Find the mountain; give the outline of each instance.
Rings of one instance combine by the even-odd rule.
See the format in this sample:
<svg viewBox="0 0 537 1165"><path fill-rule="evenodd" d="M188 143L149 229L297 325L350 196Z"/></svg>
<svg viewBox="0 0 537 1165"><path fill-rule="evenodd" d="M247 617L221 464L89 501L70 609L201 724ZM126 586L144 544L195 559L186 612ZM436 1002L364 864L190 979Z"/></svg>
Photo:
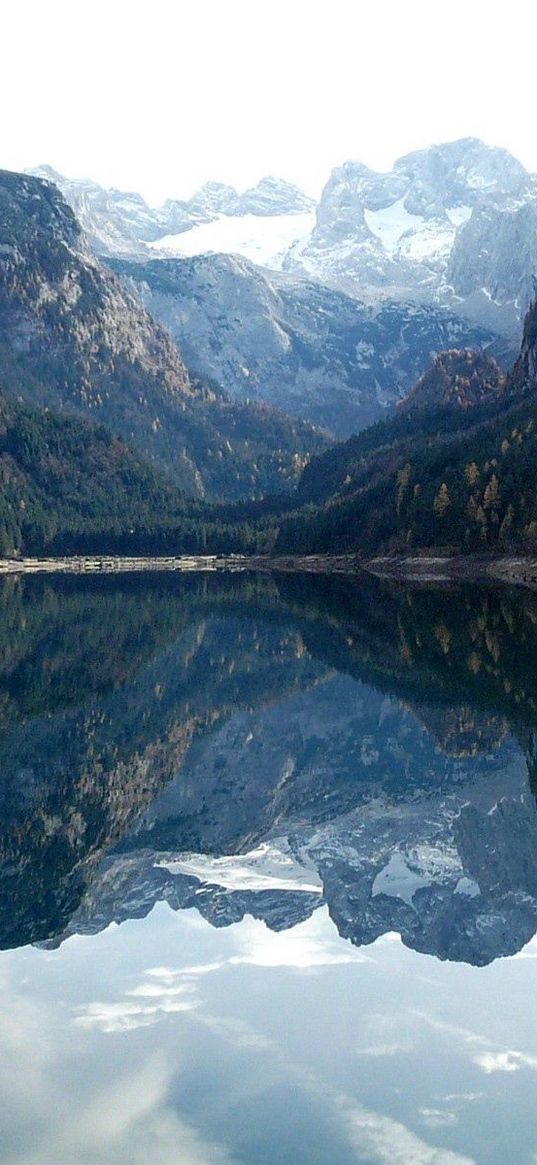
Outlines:
<svg viewBox="0 0 537 1165"><path fill-rule="evenodd" d="M232 213L240 216L250 214L259 216L288 215L297 215L311 212L315 206L315 201L295 185L274 176L266 176L255 186L238 195L234 203Z"/></svg>
<svg viewBox="0 0 537 1165"><path fill-rule="evenodd" d="M489 403L496 396L500 396L506 389L506 377L495 360L486 354L466 349L453 349L439 353L428 371L422 376L413 389L400 404L400 410L427 410L446 407L471 408L484 403Z"/></svg>
<svg viewBox="0 0 537 1165"><path fill-rule="evenodd" d="M51 183L58 188L73 211L89 242L96 254L145 254L147 244L161 237L175 212L174 228L180 230L173 203L165 214L149 206L140 194L104 188L90 179L68 179L49 165L40 165L27 172ZM185 230L191 225L185 214Z"/></svg>
<svg viewBox="0 0 537 1165"><path fill-rule="evenodd" d="M325 438L304 422L294 421L261 405L235 404L222 392L192 382L172 340L113 273L101 265L88 248L78 222L58 190L46 180L0 171L0 351L2 355L2 387L30 404L88 416L105 425L166 472L190 495L219 499L257 496L291 486L311 452L325 445Z"/></svg>
<svg viewBox="0 0 537 1165"><path fill-rule="evenodd" d="M222 183L209 182L188 201L169 200L158 210L149 207L139 195L105 190L93 182L66 179L44 166L36 172L55 181L77 213L97 254L142 260L153 255L190 257L210 252L238 254L271 269L299 274L372 304L390 300L444 307L475 324L512 339L531 299L537 266L537 176L528 172L508 151L468 138L420 149L397 160L389 173L376 172L358 161L347 161L332 172L316 206L308 196L284 180L270 177L242 194Z"/></svg>
<svg viewBox="0 0 537 1165"><path fill-rule="evenodd" d="M537 303L527 313L521 354L505 382L498 368L487 359L453 351L440 358L409 399L412 407L402 408L397 415L328 450L304 470L297 497L303 508L274 518L271 546L278 551L309 553L359 552L365 555L433 550L447 553L506 552L534 553L537 546L537 432L535 424L535 403L537 388Z"/></svg>
<svg viewBox="0 0 537 1165"><path fill-rule="evenodd" d="M234 187L218 182L207 182L188 200L167 199L160 208L150 207L139 194L104 188L90 179L68 179L46 164L28 171L33 175L53 182L62 193L78 219L95 253L101 256L124 256L143 258L151 255L151 245L157 243L165 250L181 252L182 245L192 246L192 237L185 241L177 237L186 234L195 238L197 228L204 224L216 224L215 241L219 232L218 222L223 219L243 220L226 225L232 236L253 233L259 248L264 231L273 232L284 232L280 247L276 242L276 251L281 250L298 234L302 233L305 224L310 228L315 202L294 185L271 175L264 178L255 186L239 194Z"/></svg>
<svg viewBox="0 0 537 1165"><path fill-rule="evenodd" d="M108 261L139 295L148 311L165 326L177 343L191 375L220 384L235 400L257 399L326 427L342 438L368 426L408 392L435 353L455 345L488 346L495 340L492 334L439 307L387 302L374 308L318 283L263 269L238 256L207 254L187 259L155 259L148 262Z"/></svg>
<svg viewBox="0 0 537 1165"><path fill-rule="evenodd" d="M510 332L524 313L533 289L532 278L537 269L537 176L531 174L506 150L489 147L477 139L470 138L425 148L398 159L389 173L379 173L358 162L348 162L334 170L324 189L317 209L316 224L308 241L291 247L284 265L290 270L299 270L350 293L377 300L386 297L440 301L490 327Z"/></svg>

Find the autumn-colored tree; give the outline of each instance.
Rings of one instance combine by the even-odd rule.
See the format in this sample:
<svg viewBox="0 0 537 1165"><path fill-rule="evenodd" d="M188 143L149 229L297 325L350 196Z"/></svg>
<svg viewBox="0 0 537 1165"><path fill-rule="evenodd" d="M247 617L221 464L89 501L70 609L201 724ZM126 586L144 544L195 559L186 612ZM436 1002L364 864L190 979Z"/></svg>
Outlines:
<svg viewBox="0 0 537 1165"><path fill-rule="evenodd" d="M408 463L397 472L397 485L396 510L398 515L400 514L401 508L409 483L411 475L411 465Z"/></svg>
<svg viewBox="0 0 537 1165"><path fill-rule="evenodd" d="M499 483L495 473L492 476L485 489L483 497L483 507L485 510L489 510L497 506L499 498Z"/></svg>
<svg viewBox="0 0 537 1165"><path fill-rule="evenodd" d="M478 480L480 475L478 467L475 461L474 461L466 465L465 470L465 478L468 484L471 486L475 485Z"/></svg>
<svg viewBox="0 0 537 1165"><path fill-rule="evenodd" d="M444 517L451 506L451 501L447 484L443 481L433 501L433 512L438 517Z"/></svg>

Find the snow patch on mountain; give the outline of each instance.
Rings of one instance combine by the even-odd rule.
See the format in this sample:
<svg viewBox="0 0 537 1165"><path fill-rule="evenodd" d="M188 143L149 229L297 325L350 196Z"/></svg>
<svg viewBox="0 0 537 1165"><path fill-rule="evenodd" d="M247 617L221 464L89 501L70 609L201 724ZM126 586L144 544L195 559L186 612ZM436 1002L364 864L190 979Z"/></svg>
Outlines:
<svg viewBox="0 0 537 1165"><path fill-rule="evenodd" d="M389 254L393 254L403 235L408 231L413 231L424 223L422 216L409 214L405 207L405 201L402 197L385 208L378 210L364 209L364 218L371 233L378 239Z"/></svg>
<svg viewBox="0 0 537 1165"><path fill-rule="evenodd" d="M505 150L488 147L476 139L471 138L422 149L398 160L389 173L375 172L359 162L348 161L333 171L321 195L314 229L308 242L290 249L284 265L286 270L305 273L340 290L373 303L388 297L441 303L484 325L510 336L516 331L533 292L532 278L537 270L537 175L531 174Z"/></svg>
<svg viewBox="0 0 537 1165"><path fill-rule="evenodd" d="M465 205L459 205L461 206L448 207L446 211L448 217L453 226L458 227L468 221L472 213L472 208Z"/></svg>
<svg viewBox="0 0 537 1165"><path fill-rule="evenodd" d="M408 852L397 850L391 854L389 861L377 874L373 882L371 892L372 899L382 894L399 899L412 907L414 896L419 890L430 887L435 883L443 883L453 878L454 873L460 873L460 862L452 846L437 846L425 844L416 846ZM458 881L456 893L470 893L465 889L461 889L461 885L469 880L461 876Z"/></svg>
<svg viewBox="0 0 537 1165"><path fill-rule="evenodd" d="M251 891L274 890L313 893L322 893L322 885L316 871L304 868L290 853L287 843L284 838L280 844L274 842L262 844L249 853L215 858L202 854L185 854L174 860L161 862L157 865L172 873L195 877L201 882L236 891L246 890Z"/></svg>
<svg viewBox="0 0 537 1165"><path fill-rule="evenodd" d="M269 266L280 269L285 253L295 244L307 240L314 226L315 216L312 212L298 214L254 215L232 216L220 215L212 222L200 224L187 231L174 235L167 235L151 244L154 254L167 257L191 257L207 253L238 254L262 266Z"/></svg>
<svg viewBox="0 0 537 1165"><path fill-rule="evenodd" d="M422 221L419 228L414 231L403 236L398 252L398 257L416 264L422 264L434 262L439 266L446 266L455 238L456 230L450 223L437 220L431 221Z"/></svg>

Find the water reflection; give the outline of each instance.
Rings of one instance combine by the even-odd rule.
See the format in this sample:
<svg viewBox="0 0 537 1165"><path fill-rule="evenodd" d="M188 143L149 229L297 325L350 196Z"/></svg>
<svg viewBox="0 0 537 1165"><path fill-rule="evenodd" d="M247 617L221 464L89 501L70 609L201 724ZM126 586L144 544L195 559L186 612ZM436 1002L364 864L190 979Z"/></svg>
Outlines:
<svg viewBox="0 0 537 1165"><path fill-rule="evenodd" d="M433 963L385 937L365 952L339 940L324 907L294 929L274 934L253 918L221 932L202 921L195 910L174 914L162 904L145 920L110 929L91 939L72 938L56 951L22 950L3 954L0 1039L1 1136L4 1161L14 1165L238 1165L281 1165L503 1165L508 1160L527 1165L534 1159L534 1096L537 1036L535 1009L530 1006L537 949L527 949L525 959L501 960L480 971L462 964Z"/></svg>
<svg viewBox="0 0 537 1165"><path fill-rule="evenodd" d="M480 589L412 590L366 581L294 577L262 578L235 576L109 580L3 580L1 589L0 752L0 943L5 949L35 942L57 947L70 934L98 933L114 921L145 917L162 900L176 911L193 909L219 929L250 916L283 934L326 908L340 935L359 948L394 930L413 949L478 965L522 949L537 929L537 821L535 801L537 682L537 598L530 593Z"/></svg>

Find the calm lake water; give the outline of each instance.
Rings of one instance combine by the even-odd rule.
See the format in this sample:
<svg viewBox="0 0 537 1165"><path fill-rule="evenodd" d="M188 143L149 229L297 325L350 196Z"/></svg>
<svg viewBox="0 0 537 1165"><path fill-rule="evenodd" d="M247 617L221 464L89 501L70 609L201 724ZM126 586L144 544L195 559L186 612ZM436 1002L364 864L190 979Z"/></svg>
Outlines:
<svg viewBox="0 0 537 1165"><path fill-rule="evenodd" d="M536 1165L537 1152L537 595L499 589L415 589L341 579L199 575L110 579L6 578L0 584L0 1160L6 1165Z"/></svg>

